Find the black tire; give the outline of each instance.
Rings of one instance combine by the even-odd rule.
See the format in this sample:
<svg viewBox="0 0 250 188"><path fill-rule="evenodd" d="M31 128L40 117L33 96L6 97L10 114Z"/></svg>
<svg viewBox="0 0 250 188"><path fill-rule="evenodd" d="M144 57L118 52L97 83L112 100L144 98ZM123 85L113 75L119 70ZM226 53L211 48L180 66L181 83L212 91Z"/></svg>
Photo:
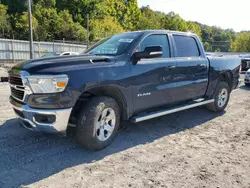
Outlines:
<svg viewBox="0 0 250 188"><path fill-rule="evenodd" d="M230 89L228 84L224 82L220 82L218 85L216 90L212 98L216 100L214 102L207 105L206 104L206 108L214 112L218 112L225 111L223 110L227 107L230 97ZM223 106L220 106L219 103L219 99L220 93L223 91L221 90L227 91L227 97Z"/></svg>
<svg viewBox="0 0 250 188"><path fill-rule="evenodd" d="M245 83L246 86L250 86L250 83Z"/></svg>
<svg viewBox="0 0 250 188"><path fill-rule="evenodd" d="M113 140L117 133L119 127L120 121L120 110L118 105L116 101L113 99L109 97L94 97L86 104L84 106L82 110L79 114L77 119L76 130L76 135L77 141L91 151L100 150L108 146ZM116 116L115 117L115 121L113 122L114 126L112 126L113 132L109 134L108 140L102 141L98 138L98 131L99 130L100 133L101 127L97 130L96 125L97 127L96 122L100 123L101 121L105 122L104 121L101 116L102 112L103 114L106 109L112 109L112 117ZM103 127L102 128L103 132L102 130L104 137L105 135L105 131ZM100 119L100 116L102 120L98 120ZM107 135L107 130L106 133Z"/></svg>

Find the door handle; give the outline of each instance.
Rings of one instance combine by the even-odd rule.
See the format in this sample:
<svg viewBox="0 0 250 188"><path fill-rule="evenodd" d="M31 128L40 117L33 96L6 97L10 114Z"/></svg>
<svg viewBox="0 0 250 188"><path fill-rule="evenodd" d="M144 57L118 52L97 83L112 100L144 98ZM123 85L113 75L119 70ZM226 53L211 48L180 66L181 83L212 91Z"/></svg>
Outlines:
<svg viewBox="0 0 250 188"><path fill-rule="evenodd" d="M208 65L204 64L200 64L196 66L205 67Z"/></svg>

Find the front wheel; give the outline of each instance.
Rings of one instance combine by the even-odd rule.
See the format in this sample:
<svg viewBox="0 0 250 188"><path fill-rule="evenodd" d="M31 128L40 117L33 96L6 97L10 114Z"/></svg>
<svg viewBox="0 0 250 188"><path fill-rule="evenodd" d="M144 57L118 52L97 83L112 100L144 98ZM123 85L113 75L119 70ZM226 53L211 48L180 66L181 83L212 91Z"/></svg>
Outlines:
<svg viewBox="0 0 250 188"><path fill-rule="evenodd" d="M94 97L84 106L77 119L76 132L76 136L79 143L84 146L88 149L93 151L94 150L99 150L104 148L108 146L113 140L118 130L120 122L120 110L118 105L116 101L109 97Z"/></svg>
<svg viewBox="0 0 250 188"><path fill-rule="evenodd" d="M216 100L212 103L211 103L206 106L209 110L216 112L220 112L224 110L227 106L229 101L230 95L230 90L228 84L224 82L220 82L214 94L213 99L215 99Z"/></svg>

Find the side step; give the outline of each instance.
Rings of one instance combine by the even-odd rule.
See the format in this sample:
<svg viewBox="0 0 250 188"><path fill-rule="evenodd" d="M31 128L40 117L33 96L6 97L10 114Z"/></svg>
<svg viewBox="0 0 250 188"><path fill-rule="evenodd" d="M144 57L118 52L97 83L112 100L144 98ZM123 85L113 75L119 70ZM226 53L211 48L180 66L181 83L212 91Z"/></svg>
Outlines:
<svg viewBox="0 0 250 188"><path fill-rule="evenodd" d="M207 104L212 103L216 100L212 99L210 100L204 100L200 102L195 102L195 103L182 106L171 108L173 109L161 110L163 111L152 112L145 115L133 117L131 120L134 123L136 123L151 119L162 116L173 113L189 109L193 108Z"/></svg>

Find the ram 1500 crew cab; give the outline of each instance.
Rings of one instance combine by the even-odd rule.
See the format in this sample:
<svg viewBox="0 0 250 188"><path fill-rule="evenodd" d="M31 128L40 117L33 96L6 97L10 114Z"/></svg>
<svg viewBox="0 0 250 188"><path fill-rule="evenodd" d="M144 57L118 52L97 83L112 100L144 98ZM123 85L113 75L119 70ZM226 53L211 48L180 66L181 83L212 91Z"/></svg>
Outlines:
<svg viewBox="0 0 250 188"><path fill-rule="evenodd" d="M9 74L9 81L11 89L10 102L24 127L31 130L53 133L70 130L74 127L78 142L91 150L99 150L110 144L115 137L121 120L130 120L135 123L191 108L203 105L207 106L210 110L217 112L223 111L228 103L231 91L236 88L239 82L240 59L232 57L207 57L199 39L196 34L159 30L141 31L118 34L103 40L87 50L84 54L77 56L65 56L24 61L13 67Z"/></svg>

